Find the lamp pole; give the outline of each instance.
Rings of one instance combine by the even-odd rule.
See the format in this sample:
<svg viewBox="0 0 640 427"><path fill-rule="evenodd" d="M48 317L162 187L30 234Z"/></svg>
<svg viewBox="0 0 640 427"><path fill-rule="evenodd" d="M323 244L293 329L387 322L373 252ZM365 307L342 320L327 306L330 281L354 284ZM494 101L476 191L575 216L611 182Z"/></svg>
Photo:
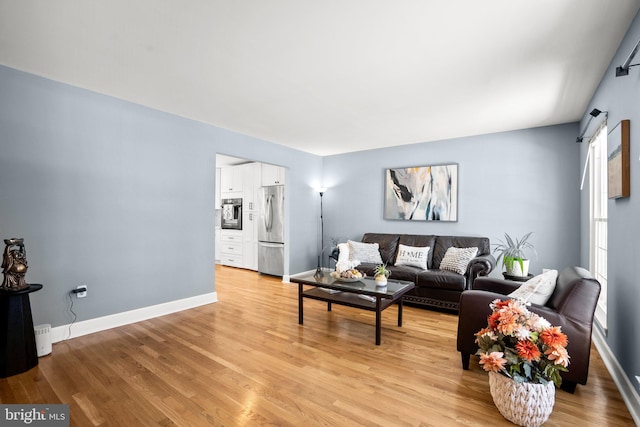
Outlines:
<svg viewBox="0 0 640 427"><path fill-rule="evenodd" d="M320 254L318 257L318 266L316 272L314 276L319 280L324 277L323 266L324 244L324 232L323 209L323 198L324 192L328 189L324 188L318 188L317 190L320 196L320 208L321 230L321 247Z"/></svg>
<svg viewBox="0 0 640 427"><path fill-rule="evenodd" d="M321 210L320 214L321 224L321 248L320 263L320 267L323 268L324 246L324 237L323 216L323 199L324 189L321 189L319 193L320 194Z"/></svg>

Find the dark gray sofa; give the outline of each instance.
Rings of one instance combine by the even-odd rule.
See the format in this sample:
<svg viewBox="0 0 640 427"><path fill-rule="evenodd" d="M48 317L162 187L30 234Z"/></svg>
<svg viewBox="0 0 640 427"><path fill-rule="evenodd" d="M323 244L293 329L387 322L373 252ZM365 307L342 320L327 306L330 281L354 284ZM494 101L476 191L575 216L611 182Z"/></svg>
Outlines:
<svg viewBox="0 0 640 427"><path fill-rule="evenodd" d="M391 279L411 281L415 283L415 288L403 298L405 302L417 304L423 306L453 311L458 311L461 292L470 289L475 277L488 275L495 266L495 259L490 252L490 240L484 237L420 235L372 233L365 233L361 241L365 243L378 243L382 260L391 272ZM472 247L478 247L478 255L469 263L466 273L462 275L451 271L439 269L440 263L449 247L467 248ZM394 265L399 244L418 247L430 246L427 262L428 270L423 270L417 267ZM362 263L358 268L369 276L373 276L373 271L377 264ZM335 250L332 256L337 260L338 254Z"/></svg>

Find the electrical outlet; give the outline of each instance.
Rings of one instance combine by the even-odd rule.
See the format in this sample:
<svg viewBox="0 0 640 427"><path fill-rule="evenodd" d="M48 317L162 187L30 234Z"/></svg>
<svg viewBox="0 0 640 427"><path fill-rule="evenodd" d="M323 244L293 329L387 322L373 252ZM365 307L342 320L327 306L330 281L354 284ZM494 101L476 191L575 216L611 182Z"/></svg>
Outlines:
<svg viewBox="0 0 640 427"><path fill-rule="evenodd" d="M87 296L87 286L85 285L80 285L76 287L76 297L79 298L83 298ZM77 291L81 289L85 289L82 291Z"/></svg>

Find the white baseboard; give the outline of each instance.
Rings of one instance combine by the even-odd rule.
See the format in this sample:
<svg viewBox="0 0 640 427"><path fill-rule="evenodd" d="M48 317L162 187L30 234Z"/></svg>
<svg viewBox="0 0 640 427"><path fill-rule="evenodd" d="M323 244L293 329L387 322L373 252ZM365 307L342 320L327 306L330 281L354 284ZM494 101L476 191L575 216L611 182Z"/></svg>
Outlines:
<svg viewBox="0 0 640 427"><path fill-rule="evenodd" d="M608 345L604 336L599 328L593 328L593 341L603 361L622 396L625 403L636 425L640 426L640 397Z"/></svg>
<svg viewBox="0 0 640 427"><path fill-rule="evenodd" d="M113 328L161 316L208 304L217 302L217 292L212 292L206 294L141 308L129 311L73 323L52 328L51 333L52 342L54 343Z"/></svg>
<svg viewBox="0 0 640 427"><path fill-rule="evenodd" d="M304 271L296 273L290 275L289 278L294 277L307 275L314 274L316 271L315 267L314 269Z"/></svg>

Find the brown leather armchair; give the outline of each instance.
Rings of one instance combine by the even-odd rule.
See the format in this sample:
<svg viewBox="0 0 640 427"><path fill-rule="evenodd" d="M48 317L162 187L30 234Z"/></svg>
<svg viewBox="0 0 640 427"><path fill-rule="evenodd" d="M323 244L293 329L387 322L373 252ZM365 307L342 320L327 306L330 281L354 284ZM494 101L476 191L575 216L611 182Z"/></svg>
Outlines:
<svg viewBox="0 0 640 427"><path fill-rule="evenodd" d="M553 325L560 326L568 338L567 350L570 357L568 372L562 372L562 389L573 393L577 384L586 384L588 374L593 318L600 291L600 285L587 270L579 267L569 267L559 273L554 291L545 306L533 304L528 308L543 317ZM478 348L475 342L475 333L487 326L487 319L491 311L489 303L496 299L508 299L507 295L515 290L521 283L481 276L474 281L472 290L463 292L460 301L457 348L461 353L463 369L469 370L470 355L475 354Z"/></svg>

